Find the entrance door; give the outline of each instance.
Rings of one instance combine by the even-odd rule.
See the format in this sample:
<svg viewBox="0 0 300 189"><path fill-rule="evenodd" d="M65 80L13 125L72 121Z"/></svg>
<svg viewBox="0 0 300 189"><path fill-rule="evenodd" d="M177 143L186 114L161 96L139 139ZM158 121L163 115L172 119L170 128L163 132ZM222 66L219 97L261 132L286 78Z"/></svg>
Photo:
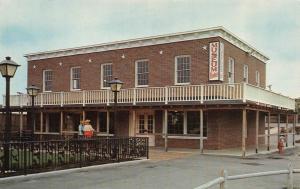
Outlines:
<svg viewBox="0 0 300 189"><path fill-rule="evenodd" d="M140 113L138 114L137 115L136 126L137 136L142 137L148 137L149 139L149 146L155 146L155 134L154 136L155 130L155 124L154 117L153 113Z"/></svg>

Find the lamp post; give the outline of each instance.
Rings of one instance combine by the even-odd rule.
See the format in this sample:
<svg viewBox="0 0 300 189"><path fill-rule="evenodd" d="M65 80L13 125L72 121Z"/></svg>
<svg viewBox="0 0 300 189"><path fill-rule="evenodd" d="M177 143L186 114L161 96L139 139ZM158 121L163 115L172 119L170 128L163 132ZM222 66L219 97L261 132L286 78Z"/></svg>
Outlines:
<svg viewBox="0 0 300 189"><path fill-rule="evenodd" d="M4 138L5 142L4 149L4 169L7 170L9 169L9 146L8 142L10 141L11 137L11 121L10 102L10 78L14 77L16 71L18 66L21 66L15 62L11 60L11 57L6 57L6 59L0 62L0 70L2 77L4 77L6 80L6 96L5 113L6 111L5 118L5 131Z"/></svg>
<svg viewBox="0 0 300 189"><path fill-rule="evenodd" d="M123 82L117 79L119 78L115 77L112 81L109 82L111 90L114 94L114 118L113 131L115 135L116 124L116 120L117 116L116 117L117 111L116 109L117 105L117 95L119 91L120 93L120 90L123 84Z"/></svg>
<svg viewBox="0 0 300 189"><path fill-rule="evenodd" d="M30 122L29 126L30 124L31 133L31 137L33 137L34 133L35 118L34 103L34 98L37 96L40 89L37 87L33 85L32 85L27 88L26 87L27 93L31 98L31 117Z"/></svg>

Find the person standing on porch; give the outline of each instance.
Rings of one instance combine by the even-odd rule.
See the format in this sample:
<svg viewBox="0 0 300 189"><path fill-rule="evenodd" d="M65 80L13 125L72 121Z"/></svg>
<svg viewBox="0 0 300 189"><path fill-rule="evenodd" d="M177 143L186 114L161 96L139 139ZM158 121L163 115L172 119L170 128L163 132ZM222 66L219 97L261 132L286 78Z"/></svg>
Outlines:
<svg viewBox="0 0 300 189"><path fill-rule="evenodd" d="M90 125L90 120L85 120L84 127L83 126L84 136L87 138L91 138L93 135L94 130L91 124Z"/></svg>
<svg viewBox="0 0 300 189"><path fill-rule="evenodd" d="M83 135L84 133L84 121L80 121L80 123L78 127L78 135L80 139Z"/></svg>

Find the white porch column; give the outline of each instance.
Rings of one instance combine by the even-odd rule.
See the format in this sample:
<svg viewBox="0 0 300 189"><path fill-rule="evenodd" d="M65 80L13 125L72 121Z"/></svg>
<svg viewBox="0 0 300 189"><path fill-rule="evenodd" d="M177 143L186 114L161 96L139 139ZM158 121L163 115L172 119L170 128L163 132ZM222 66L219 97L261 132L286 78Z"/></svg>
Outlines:
<svg viewBox="0 0 300 189"><path fill-rule="evenodd" d="M60 114L60 134L62 134L63 128L63 118L64 120L63 115L63 111L61 111Z"/></svg>
<svg viewBox="0 0 300 189"><path fill-rule="evenodd" d="M168 149L168 110L164 110L164 122L163 120L164 127L164 131L165 141L164 139L165 145L165 150L167 153Z"/></svg>
<svg viewBox="0 0 300 189"><path fill-rule="evenodd" d="M136 136L137 131L136 130L136 112L134 109L132 112L132 124L133 132L133 136Z"/></svg>
<svg viewBox="0 0 300 189"><path fill-rule="evenodd" d="M288 138L289 130L288 126L289 122L288 121L289 116L290 115L286 114L286 126L285 130L286 130L285 134L286 142L286 147L288 147Z"/></svg>
<svg viewBox="0 0 300 189"><path fill-rule="evenodd" d="M43 132L43 112L40 112L40 132Z"/></svg>
<svg viewBox="0 0 300 189"><path fill-rule="evenodd" d="M203 152L203 109L200 109L200 150L202 154Z"/></svg>
<svg viewBox="0 0 300 189"><path fill-rule="evenodd" d="M96 125L96 131L99 132L100 125L99 112L97 111Z"/></svg>
<svg viewBox="0 0 300 189"><path fill-rule="evenodd" d="M108 110L107 112L106 116L107 114L106 118L107 122L106 129L106 133L109 134L110 124L110 118L109 120L110 116L110 112Z"/></svg>
<svg viewBox="0 0 300 189"><path fill-rule="evenodd" d="M246 109L243 109L242 112L242 157L245 157L246 155L246 144L247 128L247 114Z"/></svg>
<svg viewBox="0 0 300 189"><path fill-rule="evenodd" d="M268 116L267 125L268 129L267 144L267 149L269 152L270 148L270 112L268 112Z"/></svg>
<svg viewBox="0 0 300 189"><path fill-rule="evenodd" d="M293 128L293 146L295 146L295 132L296 124L298 120L298 115L296 115L298 114L294 115Z"/></svg>
<svg viewBox="0 0 300 189"><path fill-rule="evenodd" d="M82 114L82 120L85 120L86 118L86 113L83 109Z"/></svg>
<svg viewBox="0 0 300 189"><path fill-rule="evenodd" d="M259 112L257 109L256 114L256 142L255 140L256 146L256 153L258 153L259 139L258 135L259 137Z"/></svg>
<svg viewBox="0 0 300 189"><path fill-rule="evenodd" d="M21 111L19 117L20 115L20 120L19 118L20 124L20 129L19 127L20 134L20 136L23 130L23 111Z"/></svg>
<svg viewBox="0 0 300 189"><path fill-rule="evenodd" d="M278 137L277 136L278 141L277 139L277 145L279 143L280 139L280 114L277 115L277 119L278 125L277 124Z"/></svg>

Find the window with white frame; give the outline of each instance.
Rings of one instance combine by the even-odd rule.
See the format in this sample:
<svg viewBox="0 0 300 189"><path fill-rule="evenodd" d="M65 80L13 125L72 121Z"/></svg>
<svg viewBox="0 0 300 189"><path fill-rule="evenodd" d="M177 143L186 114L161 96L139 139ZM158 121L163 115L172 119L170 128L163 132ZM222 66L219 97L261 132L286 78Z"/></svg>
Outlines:
<svg viewBox="0 0 300 189"><path fill-rule="evenodd" d="M51 92L52 90L53 75L53 71L51 70L44 70L43 73L43 91L46 92Z"/></svg>
<svg viewBox="0 0 300 189"><path fill-rule="evenodd" d="M243 77L244 82L248 83L248 65L244 65L243 75L244 79Z"/></svg>
<svg viewBox="0 0 300 189"><path fill-rule="evenodd" d="M175 84L183 84L190 83L190 73L191 61L191 57L189 56L179 56L175 58Z"/></svg>
<svg viewBox="0 0 300 189"><path fill-rule="evenodd" d="M71 68L71 90L79 90L80 88L80 82L81 68L79 67L75 67Z"/></svg>
<svg viewBox="0 0 300 189"><path fill-rule="evenodd" d="M190 135L194 134L199 135L200 133L200 111L169 111L168 114L168 133L173 134L180 134L178 135L186 134L190 134ZM206 137L207 135L207 113L203 113L203 136Z"/></svg>
<svg viewBox="0 0 300 189"><path fill-rule="evenodd" d="M234 59L230 57L229 59L228 66L228 83L234 83L234 79L235 75L234 70L235 64Z"/></svg>
<svg viewBox="0 0 300 189"><path fill-rule="evenodd" d="M101 78L102 88L109 88L110 86L109 82L113 79L112 70L112 64L102 64L101 67L101 76L102 76Z"/></svg>
<svg viewBox="0 0 300 189"><path fill-rule="evenodd" d="M136 86L148 86L149 78L148 80L149 75L148 64L148 60L139 60L137 61L136 62Z"/></svg>
<svg viewBox="0 0 300 189"><path fill-rule="evenodd" d="M260 86L260 75L259 71L256 71L256 85L259 86Z"/></svg>

